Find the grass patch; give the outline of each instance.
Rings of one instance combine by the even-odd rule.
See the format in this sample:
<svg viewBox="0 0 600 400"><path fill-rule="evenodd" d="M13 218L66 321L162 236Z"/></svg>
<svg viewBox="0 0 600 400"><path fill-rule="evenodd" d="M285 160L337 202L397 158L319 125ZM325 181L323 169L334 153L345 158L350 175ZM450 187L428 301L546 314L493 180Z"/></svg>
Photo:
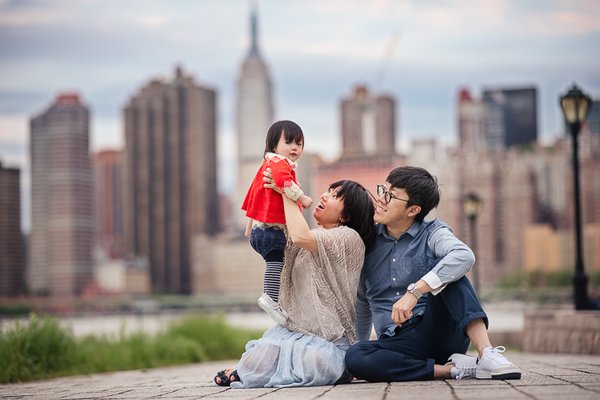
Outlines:
<svg viewBox="0 0 600 400"><path fill-rule="evenodd" d="M20 382L62 376L133 369L151 368L171 365L236 358L240 357L248 340L259 338L263 332L238 329L228 326L222 317L199 316L187 317L170 325L165 331L153 336L142 333L127 335L121 334L116 338L105 336L89 336L79 339L75 338L70 330L61 327L56 320L50 317L40 318L32 314L27 324L17 324L15 328L5 332L0 332L0 383Z"/></svg>

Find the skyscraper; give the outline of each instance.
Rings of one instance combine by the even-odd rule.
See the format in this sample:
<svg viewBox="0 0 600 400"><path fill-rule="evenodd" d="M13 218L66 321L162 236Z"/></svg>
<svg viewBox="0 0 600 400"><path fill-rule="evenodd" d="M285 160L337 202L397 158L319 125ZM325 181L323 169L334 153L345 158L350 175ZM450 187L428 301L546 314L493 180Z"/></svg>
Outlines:
<svg viewBox="0 0 600 400"><path fill-rule="evenodd" d="M374 95L369 92L366 86L358 85L354 89L351 95L341 99L339 103L341 130L342 153L340 158L333 162L320 164L313 175L313 193L321 193L326 190L331 183L341 179L352 179L362 184L373 193L376 187L393 168L405 164L405 158L395 151L395 128L396 124L395 113L396 104L393 97L386 95Z"/></svg>
<svg viewBox="0 0 600 400"><path fill-rule="evenodd" d="M485 149L485 145L484 141L485 135L485 109L483 103L479 100L473 98L468 90L463 88L459 91L457 107L458 121L458 133L460 145L460 150L464 153L474 153Z"/></svg>
<svg viewBox="0 0 600 400"><path fill-rule="evenodd" d="M483 90L483 101L486 111L486 131L485 135L486 147L491 150L500 150L520 145L535 144L538 135L537 128L537 92L535 88L517 88L513 89L503 89Z"/></svg>
<svg viewBox="0 0 600 400"><path fill-rule="evenodd" d="M97 229L96 242L99 247L104 251L109 258L121 258L123 254L123 158L122 151L118 150L103 150L94 155L94 177L96 200L96 225Z"/></svg>
<svg viewBox="0 0 600 400"><path fill-rule="evenodd" d="M591 132L600 135L600 100L592 100L590 104L590 108L587 120L587 124ZM568 132L568 128L564 131Z"/></svg>
<svg viewBox="0 0 600 400"><path fill-rule="evenodd" d="M374 155L395 154L395 130L396 126L395 113L395 100L389 95L371 95L366 86L357 85L352 95L341 100L340 107L342 138L342 156Z"/></svg>
<svg viewBox="0 0 600 400"><path fill-rule="evenodd" d="M93 187L89 151L89 111L76 93L65 93L57 96L54 103L44 112L30 120L32 225L31 229L29 266L27 276L30 291L35 294L50 294L57 297L78 295L93 278L92 252L94 236Z"/></svg>
<svg viewBox="0 0 600 400"><path fill-rule="evenodd" d="M5 168L0 161L0 297L5 296L12 296L24 293L25 285L24 286L25 264L23 246L23 239L21 231L20 182L20 170L16 168Z"/></svg>
<svg viewBox="0 0 600 400"><path fill-rule="evenodd" d="M191 242L194 235L199 234L213 235L219 231L216 152L216 90L197 85L192 77L185 75L181 68L177 68L173 82L154 80L147 84L133 96L124 108L125 132L125 236L126 256L145 259L149 263L152 289L156 292L188 294L193 292L191 258Z"/></svg>
<svg viewBox="0 0 600 400"><path fill-rule="evenodd" d="M268 68L259 50L258 39L258 27L256 9L251 9L250 32L251 43L249 51L242 64L237 83L237 105L236 109L237 125L238 173L237 182L233 211L234 226L239 230L245 225L245 216L240 209L247 190L262 160L267 130L274 121L274 109L272 95L272 85Z"/></svg>

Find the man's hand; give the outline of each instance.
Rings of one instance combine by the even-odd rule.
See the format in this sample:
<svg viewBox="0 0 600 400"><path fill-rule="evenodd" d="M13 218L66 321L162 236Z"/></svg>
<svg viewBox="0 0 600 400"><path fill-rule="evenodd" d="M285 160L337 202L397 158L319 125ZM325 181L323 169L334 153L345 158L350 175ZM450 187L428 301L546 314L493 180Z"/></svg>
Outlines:
<svg viewBox="0 0 600 400"><path fill-rule="evenodd" d="M402 324L413 316L412 309L414 308L418 301L415 296L408 292L403 296L393 305L391 317L394 323L398 325Z"/></svg>
<svg viewBox="0 0 600 400"><path fill-rule="evenodd" d="M272 172L270 168L266 168L264 172L263 173L263 183L264 181L263 187L267 188L272 189L281 194L282 194L282 192L281 188L277 187L273 180L272 176Z"/></svg>

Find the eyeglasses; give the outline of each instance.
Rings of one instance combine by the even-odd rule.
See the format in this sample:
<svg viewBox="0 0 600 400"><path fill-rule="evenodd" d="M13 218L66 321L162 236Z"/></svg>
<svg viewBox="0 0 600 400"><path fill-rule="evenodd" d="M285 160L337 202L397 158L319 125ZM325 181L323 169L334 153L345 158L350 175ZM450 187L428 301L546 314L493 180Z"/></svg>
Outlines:
<svg viewBox="0 0 600 400"><path fill-rule="evenodd" d="M384 204L386 204L390 203L392 199L403 201L407 203L409 202L409 200L396 197L395 195L387 190L384 185L377 185L377 194L379 197L383 196Z"/></svg>

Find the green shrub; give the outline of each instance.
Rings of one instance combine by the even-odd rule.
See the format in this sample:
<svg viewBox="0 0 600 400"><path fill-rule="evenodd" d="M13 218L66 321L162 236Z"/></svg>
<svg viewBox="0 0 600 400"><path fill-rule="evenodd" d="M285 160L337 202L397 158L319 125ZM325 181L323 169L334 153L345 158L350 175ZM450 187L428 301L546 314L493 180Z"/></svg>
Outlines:
<svg viewBox="0 0 600 400"><path fill-rule="evenodd" d="M139 369L223 359L238 358L243 353L246 342L260 336L262 332L239 329L228 326L222 317L195 316L185 318L171 325L163 332L153 336L142 333L127 335L122 332L115 338L108 336L87 336L76 340L70 331L60 327L55 319L48 317L41 319L32 314L27 324L17 324L14 329L4 332L0 331L0 383L19 382L51 377L132 369Z"/></svg>
<svg viewBox="0 0 600 400"><path fill-rule="evenodd" d="M145 334L137 333L126 337L122 337L116 340L105 336L98 337L94 336L88 336L78 341L77 346L77 360L73 367L72 373L88 373L153 367L152 360L152 352L151 339Z"/></svg>
<svg viewBox="0 0 600 400"><path fill-rule="evenodd" d="M600 271L595 271L591 273L590 274L590 283L595 286L598 287L600 287Z"/></svg>
<svg viewBox="0 0 600 400"><path fill-rule="evenodd" d="M0 306L0 315L9 316L25 316L29 315L32 311L31 307L30 307L26 305L12 305L6 306Z"/></svg>
<svg viewBox="0 0 600 400"><path fill-rule="evenodd" d="M242 330L228 326L222 317L214 318L189 317L171 325L164 334L165 339L173 337L183 337L193 341L199 344L208 358L212 360L227 359L238 357L243 353L245 345L248 340L259 337L261 333Z"/></svg>
<svg viewBox="0 0 600 400"><path fill-rule="evenodd" d="M0 332L0 383L30 380L50 376L54 376L60 371L69 369L73 362L73 352L76 346L72 333L60 327L56 320L46 317L41 319L32 314L27 324L23 325L18 323L14 329L6 332Z"/></svg>
<svg viewBox="0 0 600 400"><path fill-rule="evenodd" d="M499 280L497 286L504 289L509 288L518 288L527 285L526 273L519 271L511 271Z"/></svg>
<svg viewBox="0 0 600 400"><path fill-rule="evenodd" d="M566 287L572 285L573 279L573 272L568 270L563 270L561 271L557 271L549 274L547 278L548 286L553 287Z"/></svg>
<svg viewBox="0 0 600 400"><path fill-rule="evenodd" d="M518 288L522 287L531 288L560 287L567 287L572 285L573 272L569 270L564 270L547 272L540 270L534 270L529 272L519 271L513 271L507 274L498 282L497 286L500 288Z"/></svg>
<svg viewBox="0 0 600 400"><path fill-rule="evenodd" d="M199 343L191 339L181 336L177 336L169 338L157 338L154 343L155 366L161 366L186 363L195 362L201 362L211 360Z"/></svg>

